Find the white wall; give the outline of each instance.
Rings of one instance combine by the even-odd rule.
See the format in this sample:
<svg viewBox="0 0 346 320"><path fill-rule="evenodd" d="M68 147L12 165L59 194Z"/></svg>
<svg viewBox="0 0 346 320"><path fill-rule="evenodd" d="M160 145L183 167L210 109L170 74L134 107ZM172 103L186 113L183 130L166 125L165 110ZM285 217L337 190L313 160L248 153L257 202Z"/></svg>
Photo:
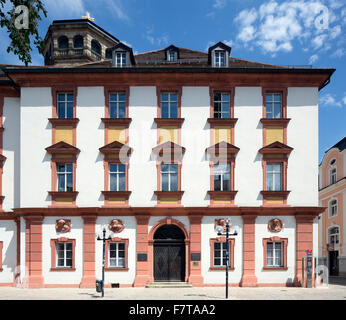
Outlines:
<svg viewBox="0 0 346 320"><path fill-rule="evenodd" d="M286 281L293 281L295 274L295 256L296 245L295 234L296 222L294 217L290 216L279 216L278 218L283 222L284 226L282 230L277 233L273 233L268 230L268 222L274 218L273 216L260 216L256 218L255 233L255 273L259 283L286 283ZM273 271L263 270L264 256L263 238L270 238L275 236L283 238L288 238L287 255L287 264L288 270L284 271Z"/></svg>
<svg viewBox="0 0 346 320"><path fill-rule="evenodd" d="M235 126L235 145L240 149L236 157L235 168L235 188L238 192L235 198L235 204L242 206L255 206L262 205L262 197L260 192L263 188L263 181L262 158L258 151L262 146L262 125L259 120L262 118L262 94L261 87L235 87L235 101L234 112L235 116L238 120Z"/></svg>
<svg viewBox="0 0 346 320"><path fill-rule="evenodd" d="M3 136L3 155L7 158L4 164L2 180L2 192L5 197L3 204L3 208L5 211L9 211L20 206L20 98L4 98L3 115L3 125L4 129Z"/></svg>
<svg viewBox="0 0 346 320"><path fill-rule="evenodd" d="M104 189L104 176L103 155L99 152L99 148L104 146L105 142L104 137L104 125L101 120L104 116L105 102L104 91L104 87L78 87L77 104L76 114L80 121L77 126L77 146L81 151L78 157L76 173L76 189L79 193L76 200L77 206L101 207L104 203L103 195L101 193Z"/></svg>
<svg viewBox="0 0 346 320"><path fill-rule="evenodd" d="M132 120L129 130L129 145L133 150L130 160L129 173L129 189L132 193L129 200L130 205L136 207L147 206L152 207L157 204L154 192L157 188L157 182L156 161L151 158L152 148L157 145L157 132L154 120L157 116L157 104L156 87L130 87L129 110L129 116Z"/></svg>
<svg viewBox="0 0 346 320"><path fill-rule="evenodd" d="M51 125L47 119L52 117L52 101L51 88L21 88L21 110L20 119L21 123L20 164L20 207L46 207L52 203L47 191L51 191L51 176L50 155L46 152L45 148L51 146L52 139Z"/></svg>
<svg viewBox="0 0 346 320"><path fill-rule="evenodd" d="M46 284L80 284L83 272L83 221L81 217L70 217L66 216L62 217L57 216L55 217L45 217L42 225L43 253L42 271L45 283ZM76 240L75 251L75 267L76 271L69 271L65 272L59 271L50 271L51 267L51 245L50 240L59 238L63 237ZM70 232L64 233L58 233L55 228L56 220L62 219L60 218L71 220L72 227Z"/></svg>
<svg viewBox="0 0 346 320"><path fill-rule="evenodd" d="M182 189L184 192L181 203L185 206L205 206L209 205L209 196L207 192L210 188L210 173L209 162L205 157L205 149L210 146L210 125L206 122L210 115L210 102L209 87L183 87L182 96L181 117L185 119L181 130L182 140L182 146L187 149L183 158L182 169Z"/></svg>
<svg viewBox="0 0 346 320"><path fill-rule="evenodd" d="M2 259L2 266L3 270L0 274L0 283L13 283L14 278L14 274L16 267L16 256L17 252L16 237L16 223L12 220L0 220L0 239L3 243L2 256L0 259Z"/></svg>
<svg viewBox="0 0 346 320"><path fill-rule="evenodd" d="M23 280L26 275L27 270L26 269L26 253L25 255L26 249L25 251L26 245L26 225L25 220L22 216L20 219L20 265L21 263L20 270L20 280L23 281Z"/></svg>
<svg viewBox="0 0 346 320"><path fill-rule="evenodd" d="M287 189L291 191L287 201L291 206L318 206L318 88L288 88L287 105L287 117L291 119L287 129L287 145L295 149L291 153L288 160Z"/></svg>
<svg viewBox="0 0 346 320"><path fill-rule="evenodd" d="M119 219L123 222L125 226L124 230L119 233L112 233L112 237L116 237L125 239L129 239L128 256L128 271L105 271L105 283L133 284L136 273L136 221L135 217L131 217L119 216L113 217L98 217L96 223L96 232L100 232L103 225L108 225L112 219ZM102 265L103 245L103 241L96 241L96 265L96 279L102 279Z"/></svg>
<svg viewBox="0 0 346 320"><path fill-rule="evenodd" d="M210 256L211 252L210 243L210 239L218 237L214 229L215 219L219 219L221 218L226 219L226 216L221 217L209 216L205 216L202 220L202 236L201 234L202 241L202 253L201 253L202 274L205 283L218 284L224 283L225 279L225 269L218 271L209 271L210 265ZM241 217L237 216L227 217L231 220L231 225L239 225L239 231L237 236L232 236L235 240L234 252L231 252L231 255L234 254L234 270L229 271L229 283L239 283L241 279L243 271L243 222Z"/></svg>

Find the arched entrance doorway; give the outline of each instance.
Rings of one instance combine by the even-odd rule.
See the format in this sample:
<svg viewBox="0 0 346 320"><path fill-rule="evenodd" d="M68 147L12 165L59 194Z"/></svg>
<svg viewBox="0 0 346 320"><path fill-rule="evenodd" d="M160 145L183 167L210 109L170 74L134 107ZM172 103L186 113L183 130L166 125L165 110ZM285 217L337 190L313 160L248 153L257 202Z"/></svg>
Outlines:
<svg viewBox="0 0 346 320"><path fill-rule="evenodd" d="M167 225L163 225L157 229L154 235L154 280L157 281L185 281L185 236L183 231L178 226L171 224Z"/></svg>

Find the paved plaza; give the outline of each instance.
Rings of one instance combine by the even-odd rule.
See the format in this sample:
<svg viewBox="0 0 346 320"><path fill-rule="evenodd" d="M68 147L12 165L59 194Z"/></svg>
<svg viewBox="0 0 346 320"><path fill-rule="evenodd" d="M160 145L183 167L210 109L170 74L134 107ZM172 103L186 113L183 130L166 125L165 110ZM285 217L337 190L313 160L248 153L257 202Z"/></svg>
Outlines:
<svg viewBox="0 0 346 320"><path fill-rule="evenodd" d="M229 290L229 299L234 300L346 300L346 278L339 280L332 280L327 288L321 288L311 289L305 288L267 287L247 288L231 287ZM195 288L122 288L105 289L105 297L102 299L112 300L216 300L221 300L225 299L225 287L197 287ZM0 300L100 300L101 298L99 293L92 289L79 289L75 288L63 289L24 289L9 287L0 287Z"/></svg>

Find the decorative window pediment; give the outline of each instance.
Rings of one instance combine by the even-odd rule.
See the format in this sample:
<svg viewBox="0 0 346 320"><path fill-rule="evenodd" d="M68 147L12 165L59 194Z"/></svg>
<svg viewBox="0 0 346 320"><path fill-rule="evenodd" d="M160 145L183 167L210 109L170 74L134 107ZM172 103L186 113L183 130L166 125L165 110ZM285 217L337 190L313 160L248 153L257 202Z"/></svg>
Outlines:
<svg viewBox="0 0 346 320"><path fill-rule="evenodd" d="M71 158L76 159L76 156L80 153L80 149L77 148L63 141L61 141L45 149L48 153L52 155L52 160L54 161L71 160ZM70 155L70 157L68 158L63 158L63 155Z"/></svg>
<svg viewBox="0 0 346 320"><path fill-rule="evenodd" d="M100 148L99 149L100 152L105 155L105 160L108 161L112 161L116 162L127 163L132 152L132 148L128 146L117 141L108 144Z"/></svg>
<svg viewBox="0 0 346 320"><path fill-rule="evenodd" d="M172 163L179 162L182 158L185 152L185 148L181 146L170 141L163 143L152 149L153 154L157 156L157 161L167 163Z"/></svg>
<svg viewBox="0 0 346 320"><path fill-rule="evenodd" d="M224 141L222 141L206 149L206 153L208 154L209 158L209 160L215 163L219 162L220 161L226 161L226 162L233 158L238 153L240 149L237 147L231 144Z"/></svg>
<svg viewBox="0 0 346 320"><path fill-rule="evenodd" d="M286 145L278 141L276 141L260 149L259 152L260 153L264 155L273 154L290 154L293 149L293 148Z"/></svg>

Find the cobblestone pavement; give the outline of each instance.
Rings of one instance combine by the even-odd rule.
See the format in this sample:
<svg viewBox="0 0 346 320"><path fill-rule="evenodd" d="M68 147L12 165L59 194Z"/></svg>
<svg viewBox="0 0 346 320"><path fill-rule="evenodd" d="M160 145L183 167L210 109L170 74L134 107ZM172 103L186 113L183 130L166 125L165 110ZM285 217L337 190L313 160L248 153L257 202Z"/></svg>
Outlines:
<svg viewBox="0 0 346 320"><path fill-rule="evenodd" d="M311 289L305 288L287 288L283 287L277 288L229 288L229 299L234 300L333 300L346 300L346 283L343 284L331 284L326 288ZM167 289L149 288L123 288L105 289L105 295L104 299L119 300L213 300L215 299L220 300L225 299L225 288L221 287L203 287L201 288L171 288ZM24 289L9 287L0 287L0 300L98 300L102 299L99 293L92 289L79 289L75 288L63 289Z"/></svg>

